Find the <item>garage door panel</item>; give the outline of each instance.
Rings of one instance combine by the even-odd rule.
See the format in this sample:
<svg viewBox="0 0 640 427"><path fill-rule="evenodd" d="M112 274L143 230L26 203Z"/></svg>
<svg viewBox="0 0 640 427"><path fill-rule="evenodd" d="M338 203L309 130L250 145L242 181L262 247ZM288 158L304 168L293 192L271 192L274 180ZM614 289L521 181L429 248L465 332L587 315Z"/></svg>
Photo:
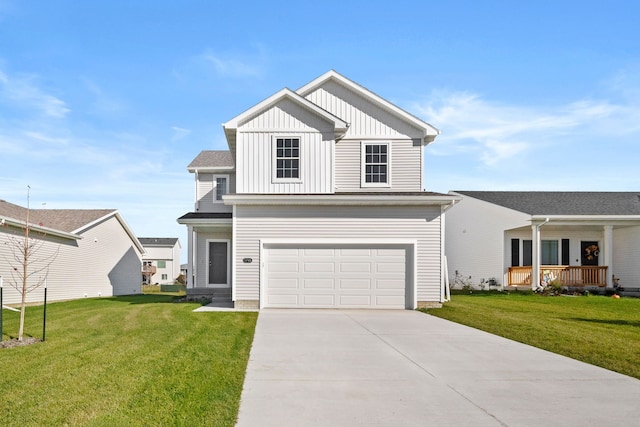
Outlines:
<svg viewBox="0 0 640 427"><path fill-rule="evenodd" d="M350 273L370 273L372 270L372 263L368 262L347 262L341 261L339 265L339 272Z"/></svg>
<svg viewBox="0 0 640 427"><path fill-rule="evenodd" d="M336 306L335 295L331 294L324 294L320 295L314 294L303 295L304 306L325 307L331 307Z"/></svg>
<svg viewBox="0 0 640 427"><path fill-rule="evenodd" d="M270 286L272 290L277 290L281 289L292 290L298 289L299 285L299 280L296 278L278 278L271 281L271 286Z"/></svg>
<svg viewBox="0 0 640 427"><path fill-rule="evenodd" d="M334 263L324 262L306 261L308 262L303 262L303 271L310 273L319 273L334 272L334 267L335 269Z"/></svg>
<svg viewBox="0 0 640 427"><path fill-rule="evenodd" d="M356 278L350 279L346 279L340 279L339 288L343 290L370 290L372 287L372 279L364 279Z"/></svg>
<svg viewBox="0 0 640 427"><path fill-rule="evenodd" d="M371 307L371 297L367 295L342 295L338 298L340 298L340 306L347 307Z"/></svg>
<svg viewBox="0 0 640 427"><path fill-rule="evenodd" d="M278 306L285 307L298 306L298 296L294 294L282 294L284 295L276 294L271 294L268 298L268 304L271 306Z"/></svg>
<svg viewBox="0 0 640 427"><path fill-rule="evenodd" d="M304 279L303 284L304 289L312 290L317 289L335 289L335 283L334 279L330 278L318 278L314 279Z"/></svg>
<svg viewBox="0 0 640 427"><path fill-rule="evenodd" d="M360 308L405 308L406 281L406 260L407 248L369 247L318 247L320 246L293 248L289 245L285 247L267 247L265 252L266 266L266 307Z"/></svg>

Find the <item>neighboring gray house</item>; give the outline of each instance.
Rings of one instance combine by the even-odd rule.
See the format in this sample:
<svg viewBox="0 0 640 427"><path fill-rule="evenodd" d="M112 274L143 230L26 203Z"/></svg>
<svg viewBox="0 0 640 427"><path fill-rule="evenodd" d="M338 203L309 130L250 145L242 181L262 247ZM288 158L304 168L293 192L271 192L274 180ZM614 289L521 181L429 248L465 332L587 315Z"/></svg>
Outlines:
<svg viewBox="0 0 640 427"><path fill-rule="evenodd" d="M113 209L89 210L64 209L60 210L40 209L31 209L29 219L31 237L42 243L37 253L29 261L33 263L37 263L58 252L47 273L48 301L141 293L140 281L141 261L143 248L118 211ZM12 260L12 238L22 239L28 209L0 200L0 274L3 278L3 304L14 304L20 302L20 295L10 284L12 277L11 267L17 263ZM42 287L31 292L28 296L28 302L39 302L43 300L44 288Z"/></svg>
<svg viewBox="0 0 640 427"><path fill-rule="evenodd" d="M446 251L450 281L457 270L462 277L472 276L472 282L477 285L484 279L496 278L501 285L537 287L555 279L566 286L613 287L613 275L620 279L621 286L638 288L640 284L640 192L543 192L456 191L449 194L463 198L447 213L446 236Z"/></svg>
<svg viewBox="0 0 640 427"><path fill-rule="evenodd" d="M143 283L148 284L173 284L180 274L180 256L181 246L178 238L156 238L140 237L138 239L146 251L142 258L143 263L142 270L142 275Z"/></svg>
<svg viewBox="0 0 640 427"><path fill-rule="evenodd" d="M211 289L227 292L236 307L287 307L412 308L440 305L444 298L443 252L444 242L444 212L459 197L422 191L424 173L423 150L439 134L435 128L334 71L330 71L296 91L284 89L223 124L229 151L202 151L187 168L195 175L196 197L195 210L179 218L178 222L188 226L188 292Z"/></svg>

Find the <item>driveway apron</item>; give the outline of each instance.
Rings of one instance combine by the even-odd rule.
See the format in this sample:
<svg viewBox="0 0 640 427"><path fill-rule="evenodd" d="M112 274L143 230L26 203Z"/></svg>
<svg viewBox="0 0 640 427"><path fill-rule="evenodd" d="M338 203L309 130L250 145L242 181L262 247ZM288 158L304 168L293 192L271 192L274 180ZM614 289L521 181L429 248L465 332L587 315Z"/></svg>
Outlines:
<svg viewBox="0 0 640 427"><path fill-rule="evenodd" d="M267 309L260 312L243 389L237 427L268 426L520 426L640 426L640 381L636 379L415 311L402 310L291 310Z"/></svg>

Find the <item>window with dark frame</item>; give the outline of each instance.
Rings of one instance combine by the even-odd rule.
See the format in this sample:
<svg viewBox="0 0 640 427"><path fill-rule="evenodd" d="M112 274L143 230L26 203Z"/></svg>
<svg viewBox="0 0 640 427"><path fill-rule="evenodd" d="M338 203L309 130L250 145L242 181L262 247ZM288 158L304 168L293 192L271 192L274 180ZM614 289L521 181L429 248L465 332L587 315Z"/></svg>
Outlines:
<svg viewBox="0 0 640 427"><path fill-rule="evenodd" d="M300 142L299 138L276 138L276 178L283 179L291 178L296 179L300 179Z"/></svg>
<svg viewBox="0 0 640 427"><path fill-rule="evenodd" d="M222 197L227 194L227 178L225 177L216 177L216 201L222 201Z"/></svg>
<svg viewBox="0 0 640 427"><path fill-rule="evenodd" d="M365 183L388 183L388 144L365 144Z"/></svg>

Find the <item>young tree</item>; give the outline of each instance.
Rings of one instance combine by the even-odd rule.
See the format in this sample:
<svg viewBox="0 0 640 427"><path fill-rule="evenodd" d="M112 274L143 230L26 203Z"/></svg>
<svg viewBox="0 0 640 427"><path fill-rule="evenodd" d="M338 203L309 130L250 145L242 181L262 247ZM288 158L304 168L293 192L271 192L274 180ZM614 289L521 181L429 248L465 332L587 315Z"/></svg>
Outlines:
<svg viewBox="0 0 640 427"><path fill-rule="evenodd" d="M21 297L18 342L23 340L27 295L45 283L50 267L58 256L59 246L55 250L48 254L43 251L46 233L34 233L30 219L29 194L30 187L28 185L26 218L24 223L14 235L8 235L5 244L9 246L8 255L4 258L10 268L11 276L9 280L10 285L17 290Z"/></svg>

